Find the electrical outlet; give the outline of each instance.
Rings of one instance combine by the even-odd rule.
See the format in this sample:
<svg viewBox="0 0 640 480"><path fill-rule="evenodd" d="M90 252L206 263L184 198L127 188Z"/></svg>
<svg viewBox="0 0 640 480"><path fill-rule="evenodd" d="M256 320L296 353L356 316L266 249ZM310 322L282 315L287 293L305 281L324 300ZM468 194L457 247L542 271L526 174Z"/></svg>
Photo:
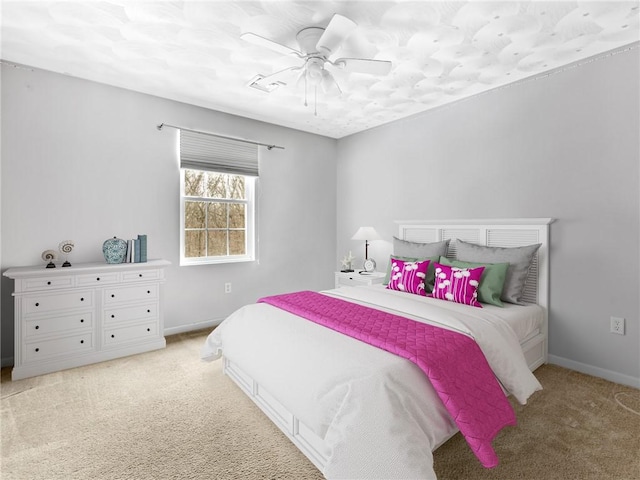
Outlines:
<svg viewBox="0 0 640 480"><path fill-rule="evenodd" d="M610 320L610 332L615 334L624 335L625 333L625 320L624 318L616 317L611 317Z"/></svg>
<svg viewBox="0 0 640 480"><path fill-rule="evenodd" d="M231 293L232 289L232 284L230 283L225 283L225 293Z"/></svg>

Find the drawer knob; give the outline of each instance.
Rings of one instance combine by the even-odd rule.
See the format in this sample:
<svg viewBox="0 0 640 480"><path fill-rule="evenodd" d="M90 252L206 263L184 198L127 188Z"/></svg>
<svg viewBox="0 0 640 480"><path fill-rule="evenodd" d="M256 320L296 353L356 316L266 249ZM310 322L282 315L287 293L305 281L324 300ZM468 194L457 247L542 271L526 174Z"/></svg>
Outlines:
<svg viewBox="0 0 640 480"><path fill-rule="evenodd" d="M143 274L139 274L139 277L142 278L143 276Z"/></svg>
<svg viewBox="0 0 640 480"><path fill-rule="evenodd" d="M84 340L81 340L80 343L83 344L84 342Z"/></svg>
<svg viewBox="0 0 640 480"><path fill-rule="evenodd" d="M111 318L115 318L115 315L113 314L112 313Z"/></svg>
<svg viewBox="0 0 640 480"><path fill-rule="evenodd" d="M35 348L35 352L39 352L39 348Z"/></svg>
<svg viewBox="0 0 640 480"><path fill-rule="evenodd" d="M84 319L80 319L80 322L83 323L84 323Z"/></svg>
<svg viewBox="0 0 640 480"><path fill-rule="evenodd" d="M80 301L84 301L84 297L82 297L81 296Z"/></svg>
<svg viewBox="0 0 640 480"><path fill-rule="evenodd" d="M150 290L147 290L147 293L150 294L151 293Z"/></svg>
<svg viewBox="0 0 640 480"><path fill-rule="evenodd" d="M150 313L152 311L149 309L147 309L147 313Z"/></svg>
<svg viewBox="0 0 640 480"><path fill-rule="evenodd" d="M38 301L37 303L36 301L35 306L38 307L39 305Z"/></svg>
<svg viewBox="0 0 640 480"><path fill-rule="evenodd" d="M147 331L149 332L152 330L149 328L147 328Z"/></svg>
<svg viewBox="0 0 640 480"><path fill-rule="evenodd" d="M114 298L115 296L115 294L111 294L111 298Z"/></svg>
<svg viewBox="0 0 640 480"><path fill-rule="evenodd" d="M97 277L96 280L99 281L100 281L100 277Z"/></svg>
<svg viewBox="0 0 640 480"><path fill-rule="evenodd" d="M35 328L37 331L39 329L39 325L36 325Z"/></svg>
<svg viewBox="0 0 640 480"><path fill-rule="evenodd" d="M115 335L113 334L112 333L111 338L115 338Z"/></svg>
<svg viewBox="0 0 640 480"><path fill-rule="evenodd" d="M49 281L48 280L47 285L51 285L51 281Z"/></svg>

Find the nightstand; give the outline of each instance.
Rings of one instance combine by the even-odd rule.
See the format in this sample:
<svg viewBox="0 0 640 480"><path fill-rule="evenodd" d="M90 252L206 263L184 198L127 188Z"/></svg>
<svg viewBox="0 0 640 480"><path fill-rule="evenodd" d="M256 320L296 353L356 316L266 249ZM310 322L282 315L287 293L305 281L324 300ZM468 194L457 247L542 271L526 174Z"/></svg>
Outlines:
<svg viewBox="0 0 640 480"><path fill-rule="evenodd" d="M361 274L357 271L354 272L335 272L335 288L339 288L343 286L368 286L378 284L382 284L386 273L380 272L374 272L363 274Z"/></svg>

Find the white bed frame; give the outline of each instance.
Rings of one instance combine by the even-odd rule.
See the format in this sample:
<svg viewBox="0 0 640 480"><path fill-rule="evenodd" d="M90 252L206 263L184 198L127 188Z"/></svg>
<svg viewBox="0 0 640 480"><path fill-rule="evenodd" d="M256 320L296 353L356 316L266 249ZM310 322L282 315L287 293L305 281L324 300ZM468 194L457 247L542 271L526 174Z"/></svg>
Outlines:
<svg viewBox="0 0 640 480"><path fill-rule="evenodd" d="M486 246L505 247L518 247L537 243L541 244L529 272L525 289L524 298L527 303L536 303L544 308L544 320L538 332L521 343L522 348L529 367L532 371L547 362L548 350L549 260L549 226L554 220L549 218L528 218L524 219L409 221L398 221L398 238L418 242L433 242L451 239L448 257L455 257L455 239ZM224 357L224 373L236 382L239 386L322 473L330 453L329 449L320 438L293 415L272 395L263 388L253 379Z"/></svg>

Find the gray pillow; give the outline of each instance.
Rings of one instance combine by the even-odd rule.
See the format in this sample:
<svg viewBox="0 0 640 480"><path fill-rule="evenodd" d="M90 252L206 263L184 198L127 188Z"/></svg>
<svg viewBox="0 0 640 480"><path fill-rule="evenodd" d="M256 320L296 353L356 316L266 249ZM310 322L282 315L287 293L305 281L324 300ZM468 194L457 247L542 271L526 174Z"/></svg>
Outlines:
<svg viewBox="0 0 640 480"><path fill-rule="evenodd" d="M408 241L393 237L393 256L399 256L419 258L446 256L450 240L445 240L440 242L422 243Z"/></svg>
<svg viewBox="0 0 640 480"><path fill-rule="evenodd" d="M541 244L535 244L519 247L493 247L483 246L456 240L456 259L462 261L483 263L481 262L494 263L509 263L502 293L501 300L506 302L520 305L524 304L522 298L529 269L535 255Z"/></svg>

